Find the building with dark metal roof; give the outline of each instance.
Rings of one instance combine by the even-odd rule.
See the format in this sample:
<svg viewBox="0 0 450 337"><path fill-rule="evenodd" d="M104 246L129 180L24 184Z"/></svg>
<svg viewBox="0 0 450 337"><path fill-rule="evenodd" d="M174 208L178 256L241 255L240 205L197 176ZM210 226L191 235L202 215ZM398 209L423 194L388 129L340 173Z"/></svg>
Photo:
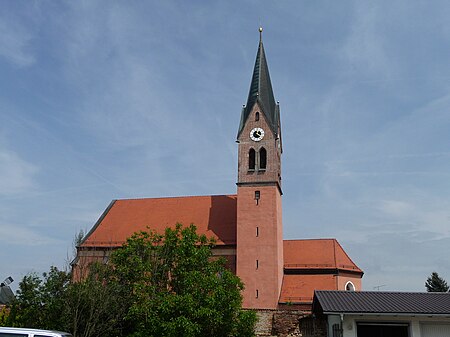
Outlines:
<svg viewBox="0 0 450 337"><path fill-rule="evenodd" d="M390 314L403 315L407 314L420 315L439 315L450 316L450 293L443 293L433 292L429 293L411 292L379 292L371 291L356 292L334 291L315 291L316 303L324 313L343 313L347 314L352 313L356 313L360 315L371 314Z"/></svg>
<svg viewBox="0 0 450 337"><path fill-rule="evenodd" d="M327 316L328 326L328 336L357 337L439 337L450 336L450 293L389 292L314 291L313 311L316 316Z"/></svg>

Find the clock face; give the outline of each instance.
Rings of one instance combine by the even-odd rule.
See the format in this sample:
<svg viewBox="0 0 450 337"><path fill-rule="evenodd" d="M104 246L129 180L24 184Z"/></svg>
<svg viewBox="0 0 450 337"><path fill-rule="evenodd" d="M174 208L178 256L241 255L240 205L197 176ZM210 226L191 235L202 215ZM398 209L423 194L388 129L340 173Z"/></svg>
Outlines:
<svg viewBox="0 0 450 337"><path fill-rule="evenodd" d="M261 128L255 128L251 130L250 134L250 138L254 141L259 141L263 139L264 135L264 130Z"/></svg>

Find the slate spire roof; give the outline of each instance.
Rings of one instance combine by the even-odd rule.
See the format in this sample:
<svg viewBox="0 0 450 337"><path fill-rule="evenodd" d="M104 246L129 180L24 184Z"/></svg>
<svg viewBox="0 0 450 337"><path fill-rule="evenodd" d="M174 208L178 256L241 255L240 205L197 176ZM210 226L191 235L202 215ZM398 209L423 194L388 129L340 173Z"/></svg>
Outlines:
<svg viewBox="0 0 450 337"><path fill-rule="evenodd" d="M269 71L262 41L262 28L260 28L260 39L250 87L247 103L242 109L241 118L238 134L239 136L255 103L258 103L264 115L274 134L278 136L279 122L279 106L275 101L270 78Z"/></svg>

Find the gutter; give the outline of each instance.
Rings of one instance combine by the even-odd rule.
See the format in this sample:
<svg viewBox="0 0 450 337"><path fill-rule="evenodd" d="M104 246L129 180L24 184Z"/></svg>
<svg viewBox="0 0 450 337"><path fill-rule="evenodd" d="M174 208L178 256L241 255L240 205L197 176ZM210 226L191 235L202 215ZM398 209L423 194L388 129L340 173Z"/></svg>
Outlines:
<svg viewBox="0 0 450 337"><path fill-rule="evenodd" d="M323 311L323 314L328 315L340 315L341 321L342 322L344 315L365 316L394 316L394 317L398 316L403 317L407 316L414 317L441 317L450 318L450 313L443 314L433 313L388 313L366 312L339 312Z"/></svg>

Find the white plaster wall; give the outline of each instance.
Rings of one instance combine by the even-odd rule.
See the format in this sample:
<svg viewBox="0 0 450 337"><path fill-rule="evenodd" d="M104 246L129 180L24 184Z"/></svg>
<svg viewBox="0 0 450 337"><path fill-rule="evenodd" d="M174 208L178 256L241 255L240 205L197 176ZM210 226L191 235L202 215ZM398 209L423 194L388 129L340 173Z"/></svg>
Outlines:
<svg viewBox="0 0 450 337"><path fill-rule="evenodd" d="M409 337L421 337L420 323L439 323L450 324L450 316L446 317L409 316L400 316L378 315L343 315L343 337L357 337L357 330L356 326L357 322L396 322L409 324ZM340 323L341 319L340 315L328 315L328 336L332 337L333 333L332 328L333 324Z"/></svg>
<svg viewBox="0 0 450 337"><path fill-rule="evenodd" d="M336 324L340 324L340 316L338 315L329 315L328 318L328 336L333 336L333 325Z"/></svg>

